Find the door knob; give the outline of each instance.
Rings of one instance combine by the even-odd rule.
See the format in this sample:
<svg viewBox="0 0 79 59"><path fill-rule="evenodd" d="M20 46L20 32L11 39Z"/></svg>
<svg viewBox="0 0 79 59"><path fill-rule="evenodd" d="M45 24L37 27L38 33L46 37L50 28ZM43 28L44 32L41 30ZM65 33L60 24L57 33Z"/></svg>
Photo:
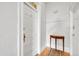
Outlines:
<svg viewBox="0 0 79 59"><path fill-rule="evenodd" d="M25 39L26 37L24 33L23 38L24 43L25 41Z"/></svg>

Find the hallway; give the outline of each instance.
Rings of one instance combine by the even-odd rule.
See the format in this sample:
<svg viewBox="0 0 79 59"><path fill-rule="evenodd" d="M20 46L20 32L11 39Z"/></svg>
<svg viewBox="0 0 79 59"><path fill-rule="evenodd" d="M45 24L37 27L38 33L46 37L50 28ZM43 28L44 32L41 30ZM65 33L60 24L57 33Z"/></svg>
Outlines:
<svg viewBox="0 0 79 59"><path fill-rule="evenodd" d="M39 54L39 56L43 55L47 55L49 51L46 47L50 47L50 43L51 45L51 48L52 50L50 54L52 56L69 56L74 55L74 54L76 50L73 49L78 49L75 47L79 47L76 44L77 40L76 42L77 39L74 41L73 39L77 38L74 36L74 34L76 35L74 28L74 26L76 27L78 23L76 25L75 22L76 20L74 19L78 17L77 15L79 15L79 14L76 15L76 13L77 13L79 9L78 7L79 3L67 2L59 2L61 3L57 2L44 2L40 3L34 3L34 5L36 5L35 9L30 8L32 9L30 9L27 5L27 2L25 6L24 4L24 10L28 10L27 11L28 14L32 14L33 18L31 20L27 20L28 21L32 22L28 24L30 25L31 23L32 25L30 31L27 33L31 33L31 36L28 38L30 43L26 46L25 44L26 47L32 47L30 48L26 49L30 52L26 52L25 56L27 56L28 53L31 53L28 55L30 55L34 56ZM50 39L50 35L54 36L56 37L51 38ZM56 52L55 49L55 48L58 48ZM26 15L24 19L26 20L26 17ZM25 48L23 49L25 49L24 54L26 50ZM28 11L30 10L33 12ZM30 15L25 14L28 16ZM27 41L27 40L28 39L24 40ZM27 22L26 24L28 25ZM61 37L63 36L64 38ZM64 54L63 52L64 49ZM27 34L26 32L25 34ZM51 43L50 42L51 39Z"/></svg>
<svg viewBox="0 0 79 59"><path fill-rule="evenodd" d="M0 33L0 56L37 56L35 55L42 56L48 56L48 53L50 53L49 57L50 56L79 56L79 25L79 2L9 2L3 3L5 2L0 2ZM51 52L50 50L51 48Z"/></svg>

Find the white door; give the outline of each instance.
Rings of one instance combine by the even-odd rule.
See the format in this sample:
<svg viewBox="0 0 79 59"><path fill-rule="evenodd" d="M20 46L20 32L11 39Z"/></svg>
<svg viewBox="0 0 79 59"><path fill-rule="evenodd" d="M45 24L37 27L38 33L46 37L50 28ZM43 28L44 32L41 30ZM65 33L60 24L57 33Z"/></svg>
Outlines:
<svg viewBox="0 0 79 59"><path fill-rule="evenodd" d="M33 34L33 12L31 10L31 8L30 8L25 4L24 3L23 10L24 8L23 12L24 16L23 14L23 30L25 37L24 36L24 40L23 44L24 42L23 48L23 52L24 56L31 56L32 54L32 46Z"/></svg>

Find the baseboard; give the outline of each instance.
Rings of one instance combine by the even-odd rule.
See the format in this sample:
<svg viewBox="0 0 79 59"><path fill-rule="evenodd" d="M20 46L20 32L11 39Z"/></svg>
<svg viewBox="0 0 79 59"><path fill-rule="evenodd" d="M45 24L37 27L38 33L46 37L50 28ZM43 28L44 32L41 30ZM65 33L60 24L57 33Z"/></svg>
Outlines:
<svg viewBox="0 0 79 59"><path fill-rule="evenodd" d="M32 56L36 56L34 55L38 54L38 50L37 49L32 52Z"/></svg>
<svg viewBox="0 0 79 59"><path fill-rule="evenodd" d="M37 51L36 55L40 55L41 52L45 50L44 49L47 47L45 46L42 47L44 48L38 49L38 53Z"/></svg>
<svg viewBox="0 0 79 59"><path fill-rule="evenodd" d="M32 53L33 57L34 56L38 54L40 54L40 52L42 52L46 47L45 45L43 48L34 50Z"/></svg>

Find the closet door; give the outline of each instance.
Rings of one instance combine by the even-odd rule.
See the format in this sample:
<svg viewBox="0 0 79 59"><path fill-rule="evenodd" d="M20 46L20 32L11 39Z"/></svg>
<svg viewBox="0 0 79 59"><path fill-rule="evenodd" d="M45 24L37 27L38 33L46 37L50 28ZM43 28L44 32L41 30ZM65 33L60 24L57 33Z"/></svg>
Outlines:
<svg viewBox="0 0 79 59"><path fill-rule="evenodd" d="M24 10L23 8L23 15L24 13L23 18L23 28L24 36L23 41L24 39L23 46L23 52L24 56L31 56L32 54L32 46L33 34L33 14L31 10L31 8L29 8L25 3L23 6Z"/></svg>

